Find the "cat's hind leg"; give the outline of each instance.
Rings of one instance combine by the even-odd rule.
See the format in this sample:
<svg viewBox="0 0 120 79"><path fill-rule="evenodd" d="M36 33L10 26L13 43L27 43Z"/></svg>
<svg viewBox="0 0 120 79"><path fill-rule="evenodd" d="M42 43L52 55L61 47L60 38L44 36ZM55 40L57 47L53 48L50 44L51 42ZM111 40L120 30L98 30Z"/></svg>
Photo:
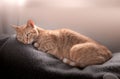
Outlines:
<svg viewBox="0 0 120 79"><path fill-rule="evenodd" d="M66 58L63 58L63 62L71 66L76 66L76 63Z"/></svg>
<svg viewBox="0 0 120 79"><path fill-rule="evenodd" d="M84 43L82 44L77 44L72 47L70 51L70 57L72 61L76 62L77 66L81 67L85 67L91 65L99 64L103 63L112 57L111 52L109 51L105 51L109 49L104 50L106 49L102 47L101 46L94 43Z"/></svg>

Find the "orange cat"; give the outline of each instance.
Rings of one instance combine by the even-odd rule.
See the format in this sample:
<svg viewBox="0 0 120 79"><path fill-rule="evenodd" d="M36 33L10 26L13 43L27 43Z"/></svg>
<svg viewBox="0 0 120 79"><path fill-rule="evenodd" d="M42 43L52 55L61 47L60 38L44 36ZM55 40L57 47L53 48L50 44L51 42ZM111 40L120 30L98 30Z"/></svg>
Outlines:
<svg viewBox="0 0 120 79"><path fill-rule="evenodd" d="M91 65L97 64L101 64L105 62L111 58L112 56L112 54L110 50L109 50L104 46L83 35L68 29L52 30L46 30L39 27L33 24L35 23L31 20L28 20L27 24L23 26L17 27L19 26L14 26L15 29L17 34L16 36L19 41L25 44L29 44L33 42L34 42L34 46L39 50L53 55L60 59L61 60L65 63L71 65L71 66L84 67Z"/></svg>

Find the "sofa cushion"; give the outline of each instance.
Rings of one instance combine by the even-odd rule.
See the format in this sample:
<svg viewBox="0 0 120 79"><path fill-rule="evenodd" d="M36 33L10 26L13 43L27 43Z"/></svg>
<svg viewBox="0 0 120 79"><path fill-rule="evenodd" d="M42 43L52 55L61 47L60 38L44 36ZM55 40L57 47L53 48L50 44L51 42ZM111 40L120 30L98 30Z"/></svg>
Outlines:
<svg viewBox="0 0 120 79"><path fill-rule="evenodd" d="M11 79L104 79L110 78L115 79L120 78L120 53L118 52L113 54L113 56L110 60L103 64L99 65L92 65L82 69L76 67L72 67L66 64L65 64L61 61L53 56L46 53L44 53L35 49L32 45L25 45L21 43L16 40L15 35L11 36L5 38L7 39L0 39L0 46L1 44L0 53L0 68L1 76L2 76L6 79L9 77ZM2 38L1 36L0 38ZM5 75L7 76L4 76Z"/></svg>

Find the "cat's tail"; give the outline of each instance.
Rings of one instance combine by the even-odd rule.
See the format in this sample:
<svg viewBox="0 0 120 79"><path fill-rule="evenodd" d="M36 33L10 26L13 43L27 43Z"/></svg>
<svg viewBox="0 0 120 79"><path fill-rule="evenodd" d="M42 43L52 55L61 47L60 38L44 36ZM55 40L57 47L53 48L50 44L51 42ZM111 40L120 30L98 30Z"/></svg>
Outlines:
<svg viewBox="0 0 120 79"><path fill-rule="evenodd" d="M105 55L103 55L106 59L106 61L112 58L112 52L104 46L100 46L102 47L102 52L104 53L101 53Z"/></svg>

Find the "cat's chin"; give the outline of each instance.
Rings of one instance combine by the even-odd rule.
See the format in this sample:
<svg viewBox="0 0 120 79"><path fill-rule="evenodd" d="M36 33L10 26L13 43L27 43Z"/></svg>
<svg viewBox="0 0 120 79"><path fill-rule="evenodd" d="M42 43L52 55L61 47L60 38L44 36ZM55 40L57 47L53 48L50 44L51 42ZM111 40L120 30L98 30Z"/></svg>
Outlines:
<svg viewBox="0 0 120 79"><path fill-rule="evenodd" d="M34 42L24 42L24 44L32 44Z"/></svg>

